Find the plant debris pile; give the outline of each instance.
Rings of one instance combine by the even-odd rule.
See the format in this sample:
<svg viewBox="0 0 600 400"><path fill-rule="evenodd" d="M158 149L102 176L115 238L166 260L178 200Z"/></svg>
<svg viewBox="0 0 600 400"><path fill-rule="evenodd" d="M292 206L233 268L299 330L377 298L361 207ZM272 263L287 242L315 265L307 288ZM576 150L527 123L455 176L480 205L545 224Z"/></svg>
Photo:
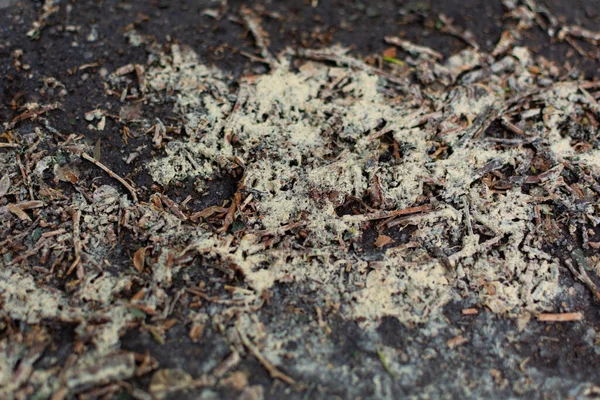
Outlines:
<svg viewBox="0 0 600 400"><path fill-rule="evenodd" d="M523 322L544 312L556 311L555 297L565 292L558 279L562 263L595 294L600 261L593 251L600 247L598 200L600 193L599 84L564 69L516 44L522 32L542 20L549 34L586 52L574 38L596 48L598 35L578 27L560 26L549 11L531 2L505 4L516 25L505 31L493 52L484 52L471 35L440 15L441 30L464 40L470 47L446 58L434 50L393 36L384 38L391 46L380 65L353 58L345 48L290 49L273 56L254 11L243 7L240 16L255 40L269 73L244 77L234 83L226 72L205 65L187 45L162 47L132 29L127 34L131 46L144 46L149 54L147 65L129 64L105 74L106 91L121 96L121 111L92 110L84 116L94 129L103 130L108 117L121 124L122 139L145 134L155 156L141 167L153 178L152 194L144 197L132 181L115 173L103 162L98 143L94 149L79 136L53 128L44 115L61 105L28 103L20 115L3 123L0 153L0 332L17 332L19 324L34 327L23 334L0 336L0 394L45 398L105 390L107 394L124 389L138 399L149 395L122 382L154 372L147 390L160 399L180 389L214 386L239 362L239 353L255 357L274 378L293 385L301 373L315 368L312 361L295 360L295 367L287 367L283 349L311 335L304 326L280 327L280 332L268 332L256 316L276 284L296 285L313 293L332 311L370 331L384 317L392 316L406 326L445 324L442 311L449 302L462 300ZM208 327L222 333L233 350L229 358L196 378L181 369L165 369L149 354L120 351L121 336L132 328L147 332L160 344L175 324L182 324L192 342L198 341ZM48 323L74 326L73 354L61 365L32 368L52 341ZM210 192L213 180L232 179L238 183L234 194L223 203L194 211L189 205ZM172 105L182 124L177 126L141 117L135 101ZM167 191L190 180L196 183L186 199L178 202ZM262 396L261 386L247 386L243 375L226 375L250 395ZM89 169L101 170L113 183L97 184L90 179ZM42 16L29 35L39 36L46 17ZM214 273L225 276L231 284L216 287ZM139 153L122 154L127 163L136 164ZM319 307L319 329L329 330ZM46 85L60 89L60 82L49 80ZM377 353L388 370L386 355Z"/></svg>

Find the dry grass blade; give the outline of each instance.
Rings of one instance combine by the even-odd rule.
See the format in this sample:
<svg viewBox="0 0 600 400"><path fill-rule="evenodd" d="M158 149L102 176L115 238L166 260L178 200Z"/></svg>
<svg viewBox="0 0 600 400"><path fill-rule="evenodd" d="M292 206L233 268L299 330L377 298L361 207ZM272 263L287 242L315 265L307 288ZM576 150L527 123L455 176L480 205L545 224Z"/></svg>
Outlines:
<svg viewBox="0 0 600 400"><path fill-rule="evenodd" d="M368 221L400 216L403 215L412 214L430 211L432 206L426 205L412 207L400 210L386 211L380 211L368 214L350 215L346 215L342 217L344 221L351 222L364 222Z"/></svg>

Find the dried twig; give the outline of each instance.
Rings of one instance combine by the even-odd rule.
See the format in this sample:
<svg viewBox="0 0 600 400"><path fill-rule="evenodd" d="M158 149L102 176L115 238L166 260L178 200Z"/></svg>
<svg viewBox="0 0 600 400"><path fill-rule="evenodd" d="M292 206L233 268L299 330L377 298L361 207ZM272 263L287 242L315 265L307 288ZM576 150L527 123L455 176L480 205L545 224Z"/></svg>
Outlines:
<svg viewBox="0 0 600 400"><path fill-rule="evenodd" d="M452 24L452 20L443 14L439 14L438 18L444 25L441 29L442 32L448 33L462 40L466 43L474 48L475 50L479 50L480 47L476 41L473 35L470 31L461 29L457 27Z"/></svg>
<svg viewBox="0 0 600 400"><path fill-rule="evenodd" d="M565 263L569 269L576 279L580 280L584 284L585 284L595 297L600 300L600 292L597 287L594 283L589 277L583 267L579 266L579 272L572 263L570 259L565 259Z"/></svg>
<svg viewBox="0 0 600 400"><path fill-rule="evenodd" d="M72 214L73 224L73 244L75 259L67 272L67 276L71 274L75 268L79 267L81 260L81 247L80 230L81 210L74 210Z"/></svg>
<svg viewBox="0 0 600 400"><path fill-rule="evenodd" d="M428 47L424 46L417 45L411 42L402 39L398 37L386 36L384 39L386 43L394 45L400 47L404 51L413 55L419 56L424 55L439 60L443 60L443 55L440 53Z"/></svg>
<svg viewBox="0 0 600 400"><path fill-rule="evenodd" d="M125 186L130 193L135 203L138 203L138 199L136 194L136 190L127 182L103 164L87 154L83 152L80 152L81 157L97 166L107 173L111 177L115 179L120 182L124 186Z"/></svg>
<svg viewBox="0 0 600 400"><path fill-rule="evenodd" d="M236 326L237 331L243 344L265 368L269 373L272 378L281 380L286 383L292 385L296 383L292 378L280 371L267 360L251 342L247 337L242 331L239 326Z"/></svg>
<svg viewBox="0 0 600 400"><path fill-rule="evenodd" d="M583 318L583 313L579 312L575 312L571 313L543 313L538 316L538 321L547 322L562 322L581 321Z"/></svg>
<svg viewBox="0 0 600 400"><path fill-rule="evenodd" d="M400 210L386 211L380 211L368 214L350 215L346 215L342 217L344 221L349 222L364 222L368 221L400 216L403 215L412 214L430 211L432 206L426 205L422 205L408 208Z"/></svg>
<svg viewBox="0 0 600 400"><path fill-rule="evenodd" d="M254 38L257 47L260 49L261 55L273 69L277 68L280 65L276 58L272 55L268 49L269 44L268 35L262 28L260 24L260 18L249 8L243 5L240 9L240 14L244 23Z"/></svg>
<svg viewBox="0 0 600 400"><path fill-rule="evenodd" d="M326 61L333 62L341 66L345 66L369 72L379 76L389 81L397 84L406 89L408 88L409 84L406 79L393 75L375 67L371 66L360 60L351 57L344 54L340 51L336 52L328 50L297 49L296 56L321 61Z"/></svg>
<svg viewBox="0 0 600 400"><path fill-rule="evenodd" d="M29 110L21 114L16 117L8 124L7 129L12 129L19 122L30 119L33 119L49 111L61 108L63 106L57 102L50 104L41 106L37 109L33 110Z"/></svg>
<svg viewBox="0 0 600 400"><path fill-rule="evenodd" d="M40 208L44 206L44 202L37 200L35 201L29 201L13 204L8 204L10 205L0 207L0 214L2 214L10 211L10 208L15 207L23 211L31 209Z"/></svg>

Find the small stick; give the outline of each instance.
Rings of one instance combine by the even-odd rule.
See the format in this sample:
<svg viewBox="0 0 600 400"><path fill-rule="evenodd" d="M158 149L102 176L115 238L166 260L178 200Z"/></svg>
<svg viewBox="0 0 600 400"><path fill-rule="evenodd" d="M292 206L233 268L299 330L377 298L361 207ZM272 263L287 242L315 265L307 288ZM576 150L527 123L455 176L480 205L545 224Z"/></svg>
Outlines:
<svg viewBox="0 0 600 400"><path fill-rule="evenodd" d="M243 5L240 10L240 14L244 23L254 38L257 47L260 49L261 55L274 70L279 64L275 57L269 52L268 48L269 42L267 33L261 27L259 19L251 9Z"/></svg>
<svg viewBox="0 0 600 400"><path fill-rule="evenodd" d="M20 155L18 153L16 156L16 160L24 181L26 184L30 197L31 201L35 201L35 198L33 193L32 184L30 176L30 174L26 173L25 169L22 164Z"/></svg>
<svg viewBox="0 0 600 400"><path fill-rule="evenodd" d="M398 37L386 36L384 39L386 43L394 45L400 48L404 51L413 55L421 55L421 54L432 57L438 60L442 60L444 55L428 47L424 46L417 45L406 40L404 40Z"/></svg>
<svg viewBox="0 0 600 400"><path fill-rule="evenodd" d="M403 215L429 211L431 210L431 206L427 205L412 207L400 210L386 211L380 211L368 214L350 215L346 215L342 217L344 221L349 222L364 222L368 221L388 218Z"/></svg>
<svg viewBox="0 0 600 400"><path fill-rule="evenodd" d="M59 103L52 103L54 104L45 105L36 110L30 110L25 112L21 114L16 117L8 124L7 129L12 129L18 122L29 119L33 119L49 111L57 109L63 106Z"/></svg>
<svg viewBox="0 0 600 400"><path fill-rule="evenodd" d="M371 66L360 60L335 52L325 50L297 49L296 56L321 61L327 61L336 63L338 65L354 68L375 74L389 81L397 84L405 88L408 88L409 84L406 79L393 75L375 67Z"/></svg>
<svg viewBox="0 0 600 400"><path fill-rule="evenodd" d="M243 344L265 368L269 373L272 378L281 380L286 383L292 385L296 382L290 377L280 371L267 360L265 359L259 351L250 341L237 325L236 327L237 331Z"/></svg>
<svg viewBox="0 0 600 400"><path fill-rule="evenodd" d="M138 199L134 188L122 178L112 171L107 167L103 164L87 154L81 151L81 157L97 166L107 173L111 177L115 179L120 182L124 186L125 186L132 196L135 203L138 203Z"/></svg>
<svg viewBox="0 0 600 400"><path fill-rule="evenodd" d="M71 274L76 267L80 264L81 258L81 249L80 232L80 228L81 210L75 210L72 215L73 223L73 243L75 258L71 266L67 272L67 276Z"/></svg>
<svg viewBox="0 0 600 400"><path fill-rule="evenodd" d="M7 265L8 266L14 265L38 253L42 247L46 244L47 239L43 239L38 242L38 243L34 248L9 262Z"/></svg>
<svg viewBox="0 0 600 400"><path fill-rule="evenodd" d="M19 146L19 144L11 143L0 143L0 148L18 148Z"/></svg>
<svg viewBox="0 0 600 400"><path fill-rule="evenodd" d="M526 133L520 128L514 124L505 116L503 116L500 120L502 125L507 129L512 132L519 135L524 136L526 136Z"/></svg>
<svg viewBox="0 0 600 400"><path fill-rule="evenodd" d="M248 233L258 236L269 236L282 235L286 232L300 227L304 227L307 223L307 221L297 221L299 222L290 223L286 225L274 229L249 232Z"/></svg>
<svg viewBox="0 0 600 400"><path fill-rule="evenodd" d="M34 201L29 201L13 204L12 203L6 206L0 207L0 214L6 213L6 212L10 211L9 206L11 207L15 207L23 211L38 208L44 207L44 203L41 201L36 201L38 200Z"/></svg>
<svg viewBox="0 0 600 400"><path fill-rule="evenodd" d="M48 232L43 233L42 236L42 237L46 238L59 235L67 232L66 231L64 228L60 228L60 229Z"/></svg>
<svg viewBox="0 0 600 400"><path fill-rule="evenodd" d="M538 316L538 321L547 322L562 322L581 321L583 318L583 314L580 312L576 312L572 313L543 313Z"/></svg>
<svg viewBox="0 0 600 400"><path fill-rule="evenodd" d="M177 203L170 199L165 195L163 194L159 194L160 198L165 205L180 219L183 221L187 221L187 216L181 211L180 207Z"/></svg>
<svg viewBox="0 0 600 400"><path fill-rule="evenodd" d="M466 309L462 309L462 314L465 315L476 315L478 314L478 310L475 308L464 308Z"/></svg>
<svg viewBox="0 0 600 400"><path fill-rule="evenodd" d="M589 290L593 293L596 298L600 300L600 292L597 288L594 282L590 279L585 270L580 265L579 272L575 267L570 259L565 259L565 263L575 278L581 281L585 285L587 286Z"/></svg>
<svg viewBox="0 0 600 400"><path fill-rule="evenodd" d="M457 336L448 340L447 342L447 346L451 349L455 348L455 347L459 346L468 342L468 339L460 335L458 336Z"/></svg>
<svg viewBox="0 0 600 400"><path fill-rule="evenodd" d="M475 40L471 32L467 30L462 30L458 28L452 24L452 20L445 15L441 13L438 17L440 21L445 25L441 30L442 32L446 32L462 40L466 43L471 46L476 50L479 50L480 46L478 44Z"/></svg>
<svg viewBox="0 0 600 400"><path fill-rule="evenodd" d="M474 235L470 211L470 204L469 200L466 195L465 197L464 195L463 200L465 214L465 218L467 226L468 233L471 237Z"/></svg>

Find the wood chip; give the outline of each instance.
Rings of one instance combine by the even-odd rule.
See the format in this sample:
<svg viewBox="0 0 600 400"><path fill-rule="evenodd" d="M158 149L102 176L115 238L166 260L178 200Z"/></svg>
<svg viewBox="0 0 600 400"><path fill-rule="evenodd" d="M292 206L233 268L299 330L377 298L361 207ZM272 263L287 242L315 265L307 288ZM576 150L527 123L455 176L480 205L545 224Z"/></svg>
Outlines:
<svg viewBox="0 0 600 400"><path fill-rule="evenodd" d="M447 343L447 346L451 349L455 348L455 347L459 346L468 342L468 339L460 335L446 341L448 342Z"/></svg>
<svg viewBox="0 0 600 400"><path fill-rule="evenodd" d="M559 313L555 314L551 313L543 313L538 316L538 321L549 322L562 322L581 321L583 318L583 312L574 312L572 313Z"/></svg>
<svg viewBox="0 0 600 400"><path fill-rule="evenodd" d="M27 221L30 222L32 221L30 217L20 208L16 205L11 203L7 206L9 211L23 221Z"/></svg>
<svg viewBox="0 0 600 400"><path fill-rule="evenodd" d="M378 248L384 247L385 246L391 243L393 243L394 240L390 237L382 234L380 235L379 235L377 239L374 243L374 246Z"/></svg>

